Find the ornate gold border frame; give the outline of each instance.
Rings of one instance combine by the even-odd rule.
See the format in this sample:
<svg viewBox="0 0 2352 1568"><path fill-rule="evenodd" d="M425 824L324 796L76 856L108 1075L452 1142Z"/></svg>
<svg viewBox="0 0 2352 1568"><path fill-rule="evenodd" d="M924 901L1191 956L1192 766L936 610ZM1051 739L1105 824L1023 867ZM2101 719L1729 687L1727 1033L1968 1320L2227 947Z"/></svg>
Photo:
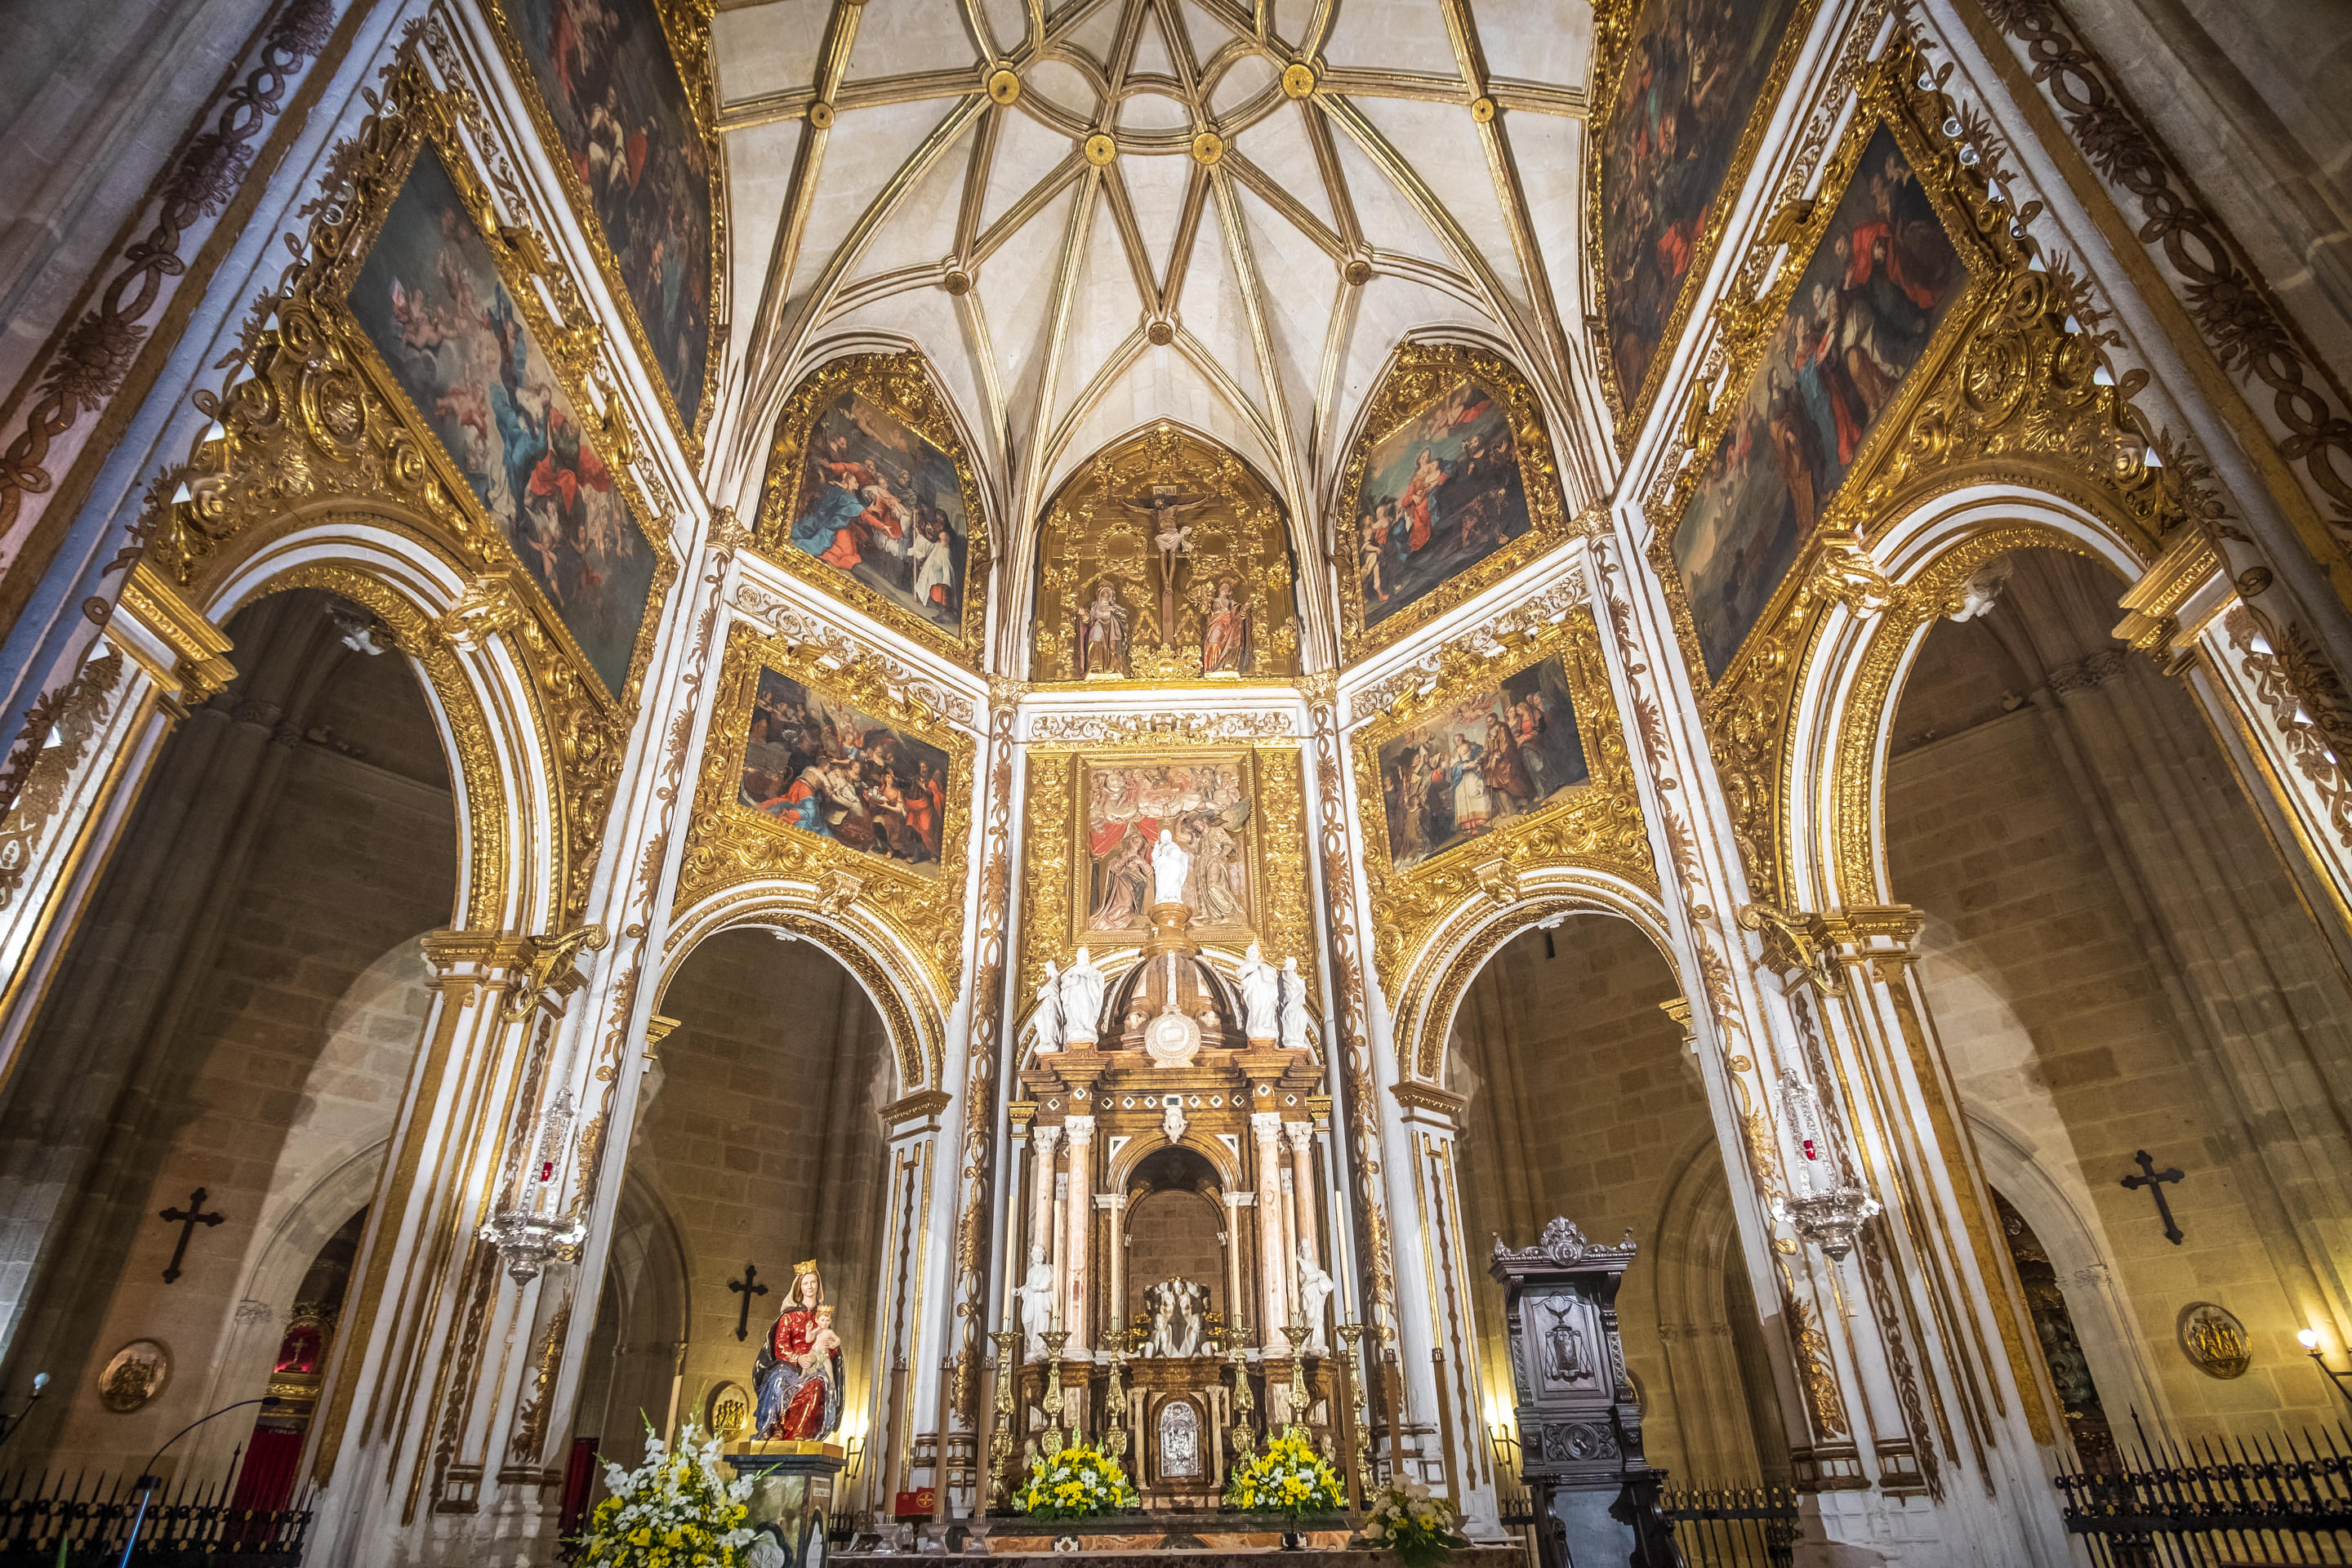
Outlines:
<svg viewBox="0 0 2352 1568"><path fill-rule="evenodd" d="M765 558L837 601L972 669L979 667L992 560L982 493L944 397L938 389L923 354L911 351L897 354L867 353L843 356L818 366L793 391L779 417L770 452L753 536L753 547ZM966 519L967 540L961 628L954 635L843 572L816 561L790 543L791 509L797 496L809 443L820 409L846 389L880 404L949 458L956 472Z"/></svg>
<svg viewBox="0 0 2352 1568"><path fill-rule="evenodd" d="M1375 931L1375 973L1390 994L1430 932L1465 899L1486 896L1509 901L1521 872L1549 864L1601 868L1654 889L1654 873L1623 735L1607 680L1597 624L1590 607L1579 607L1506 657L1489 659L1469 650L1449 650L1444 672L1431 691L1399 704L1360 729L1350 740L1364 862ZM1591 781L1502 826L1440 852L1409 869L1397 869L1389 837L1379 749L1431 710L1459 700L1470 690L1509 678L1557 655L1561 659Z"/></svg>
<svg viewBox="0 0 2352 1568"><path fill-rule="evenodd" d="M1086 943L1103 950L1139 945L1139 936L1081 931L1085 898L1084 813L1077 795L1087 764L1246 760L1255 803L1250 827L1255 928L1210 928L1197 933L1212 947L1259 941L1272 956L1307 958L1313 940L1302 751L1296 741L1258 745L1175 748L1150 744L1124 748L1090 742L1081 745L1029 745L1024 792L1026 822L1020 973L1017 987L1023 1016L1033 1005L1046 959L1065 960L1075 947Z"/></svg>
<svg viewBox="0 0 2352 1568"><path fill-rule="evenodd" d="M1397 349L1361 418L1335 495L1332 524L1342 541L1352 528L1372 448L1464 377L1486 382L1505 402L1530 517L1529 531L1368 629L1365 624L1362 587L1353 546L1338 552L1343 662L1351 662L1394 643L1505 579L1570 535L1571 520L1564 506L1554 453L1536 397L1515 366L1494 352L1463 345L1406 342Z"/></svg>
<svg viewBox="0 0 2352 1568"><path fill-rule="evenodd" d="M1149 939L1151 929L1139 910L1137 924L1122 931L1097 931L1085 926L1085 911L1089 881L1088 826L1085 789L1089 770L1099 767L1242 765L1244 784L1252 804L1244 848L1251 878L1248 919L1243 925L1193 925L1191 935L1206 946L1237 945L1261 938L1265 921L1268 868L1263 847L1263 796L1255 754L1251 749L1228 747L1078 753L1068 773L1069 910L1062 931L1071 948L1086 945L1108 948L1138 944Z"/></svg>
<svg viewBox="0 0 2352 1568"><path fill-rule="evenodd" d="M1756 152L1780 100L1814 21L1820 0L1798 0L1695 247L1680 292L1664 324L1660 339L1631 408L1625 406L1609 337L1604 258L1601 247L1602 189L1601 149L1617 104L1620 81L1630 60L1633 32L1643 7L1660 0L1598 0L1594 20L1595 70L1586 125L1585 242L1598 328L1589 334L1620 458L1629 453L1655 399L1673 352L1682 339L1725 229L1727 211L1751 172Z"/></svg>
<svg viewBox="0 0 2352 1568"><path fill-rule="evenodd" d="M890 679L874 660L861 658L828 667L821 651L766 635L740 622L730 632L704 749L704 757L673 909L683 910L720 890L747 882L789 879L815 882L819 905L837 914L852 904L894 931L909 950L920 954L942 1011L957 994L967 892L970 804L979 784L974 775L975 743ZM950 782L936 877L926 877L899 863L805 833L740 804L740 777L759 672L763 666L890 722L947 752Z"/></svg>
<svg viewBox="0 0 2352 1568"><path fill-rule="evenodd" d="M2160 468L2147 462L2151 438L2129 401L2147 378L2135 370L2102 383L2101 337L2081 327L2062 262L2037 266L2010 209L1995 199L1986 175L1934 132L1948 112L1939 90L1916 86L1924 69L1916 45L1898 40L1870 69L1860 90L1864 108L1824 181L1822 197L1792 217L1809 256L1856 163L1881 119L1890 125L1973 274L1969 285L1821 518L1818 528L1720 681L1707 682L1664 529L1650 552L1677 623L1748 878L1762 898L1785 904L1791 896L1784 853L1792 848L1787 812L1806 765L1831 770L1838 876L1849 891L1874 886L1878 766L1888 735L1886 707L1912 632L1944 609L1961 575L2005 550L2040 544L2079 550L2081 545L2039 525L1981 527L1958 539L1901 584L1886 579L1866 556L1869 540L1943 493L1982 483L2045 494L2095 515L2149 561L2159 541L2210 504L2197 493L2203 467L2185 453ZM1835 759L1806 762L1792 754L1794 715L1832 606L1843 603L1875 617L1850 699L1878 703L1878 716L1845 732ZM1742 392L1802 264L1792 258L1762 301L1722 306ZM1704 454L1671 487L1675 527L1695 487ZM1751 250L1740 277L1759 279L1778 244L1767 239ZM1705 420L1709 440L1719 439L1730 410L1712 409Z"/></svg>
<svg viewBox="0 0 2352 1568"><path fill-rule="evenodd" d="M596 262L641 365L657 394L691 462L700 462L702 431L711 408L719 364L725 356L721 301L726 285L726 195L724 142L715 131L718 91L710 53L710 0L648 0L660 16L664 39L707 148L711 188L709 337L702 383L694 410L678 409L593 206L577 175L501 0L483 0L482 5L514 83Z"/></svg>
<svg viewBox="0 0 2352 1568"><path fill-rule="evenodd" d="M1999 295L2000 259L1959 208L1951 188L1958 165L1953 153L1914 116L1910 97L1892 71L1898 47L1874 66L1860 92L1860 109L1823 174L1816 196L1787 234L1788 250L1762 296L1750 292L1760 261L1755 255L1715 308L1729 350L1722 394L1696 424L1692 447L1662 507L1652 504L1650 561L1662 584L1683 651L1703 706L1717 688L1735 685L1755 650L1820 564L1823 541L1851 529L1874 475L1907 439L1913 418L1965 340L1979 330ZM1864 444L1768 603L1719 678L1710 677L1673 545L1713 457L1736 419L1778 328L1868 147L1884 123L1912 166L1969 276L1962 291Z"/></svg>

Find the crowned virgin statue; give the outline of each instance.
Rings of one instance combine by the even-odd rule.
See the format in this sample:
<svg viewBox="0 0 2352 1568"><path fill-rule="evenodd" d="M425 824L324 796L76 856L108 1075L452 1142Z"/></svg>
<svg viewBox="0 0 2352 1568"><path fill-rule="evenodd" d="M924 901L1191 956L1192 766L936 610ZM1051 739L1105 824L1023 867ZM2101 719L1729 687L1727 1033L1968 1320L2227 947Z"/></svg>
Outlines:
<svg viewBox="0 0 2352 1568"><path fill-rule="evenodd" d="M834 1306L825 1302L815 1260L798 1263L788 1299L766 1338L753 1370L757 1392L756 1435L761 1440L823 1439L838 1428L842 1407L842 1344L832 1326Z"/></svg>

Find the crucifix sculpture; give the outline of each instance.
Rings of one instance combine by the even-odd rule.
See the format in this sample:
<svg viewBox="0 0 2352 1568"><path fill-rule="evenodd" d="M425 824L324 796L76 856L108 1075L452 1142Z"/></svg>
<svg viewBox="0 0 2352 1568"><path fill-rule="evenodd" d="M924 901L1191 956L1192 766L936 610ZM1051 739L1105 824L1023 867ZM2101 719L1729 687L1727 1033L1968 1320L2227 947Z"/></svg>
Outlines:
<svg viewBox="0 0 2352 1568"><path fill-rule="evenodd" d="M729 1289L741 1297L739 1311L739 1324L735 1332L739 1342L748 1338L748 1316L752 1297L768 1294L768 1286L756 1282L756 1266L747 1261L742 1279L729 1281Z"/></svg>
<svg viewBox="0 0 2352 1568"><path fill-rule="evenodd" d="M2144 1149L2135 1154L2142 1174L2121 1178L2121 1184L2129 1189L2148 1188L2164 1225L2166 1237L2175 1247L2182 1244L2185 1235L2179 1227L2170 1210L2163 1187L2164 1183L2177 1184L2183 1180L2183 1173L2177 1168L2169 1168L2160 1173L2155 1170L2153 1159Z"/></svg>
<svg viewBox="0 0 2352 1568"><path fill-rule="evenodd" d="M1179 568L1192 557L1193 524L1180 521L1183 514L1209 504L1206 497L1181 500L1157 492L1148 501L1120 501L1129 510L1150 518L1148 531L1159 577L1159 620L1162 647L1172 648L1176 642L1177 608L1180 591Z"/></svg>
<svg viewBox="0 0 2352 1568"><path fill-rule="evenodd" d="M193 1193L187 1209L171 1208L160 1212L160 1218L166 1222L179 1224L182 1228L170 1265L163 1272L163 1279L168 1284L174 1282L182 1274L182 1265L194 1225L202 1224L211 1228L222 1223L226 1216L219 1213L202 1213L207 1189L198 1187Z"/></svg>

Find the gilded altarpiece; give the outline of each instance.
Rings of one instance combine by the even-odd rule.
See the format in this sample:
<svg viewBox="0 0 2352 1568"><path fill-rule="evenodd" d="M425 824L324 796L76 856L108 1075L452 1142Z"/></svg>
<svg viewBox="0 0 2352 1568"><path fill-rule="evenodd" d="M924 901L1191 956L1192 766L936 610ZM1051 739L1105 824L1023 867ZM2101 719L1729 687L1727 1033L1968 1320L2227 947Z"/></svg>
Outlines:
<svg viewBox="0 0 2352 1568"><path fill-rule="evenodd" d="M1534 394L1512 365L1493 353L1455 344L1408 342L1400 348L1367 408L1341 475L1336 498L1343 658L1351 661L1388 646L1502 581L1570 536L1572 521L1564 508L1556 458ZM1423 557L1439 558L1442 568L1433 577L1414 571Z"/></svg>
<svg viewBox="0 0 2352 1568"><path fill-rule="evenodd" d="M1655 879L1626 747L1611 697L1594 616L1580 606L1541 633L1517 638L1511 651L1494 659L1469 649L1449 650L1438 681L1397 701L1351 737L1366 878L1373 913L1375 973L1391 996L1430 931L1467 899L1512 900L1521 875L1538 867L1570 865L1612 873L1654 889ZM1443 837L1412 837L1414 811L1398 799L1405 787L1426 787L1450 805L1466 799L1480 816L1475 831L1463 831L1459 810ZM1547 695L1565 688L1570 712L1548 711ZM1516 773L1500 772L1507 753Z"/></svg>
<svg viewBox="0 0 2352 1568"><path fill-rule="evenodd" d="M1874 537L1937 495L1977 483L2055 495L2107 520L2151 560L2158 539L2199 511L2195 462L2149 463L2150 437L2129 404L2145 374L2105 376L2089 301L2062 268L2038 265L2011 211L1939 129L1948 110L1940 92L1917 85L1924 68L1916 47L1900 41L1870 68L1860 89L1861 110L1826 166L1818 197L1785 212L1746 258L1727 296L1716 306L1728 351L1723 395L1688 420L1695 452L1644 499L1658 532L1652 552L1696 687L1744 858L1759 893L1775 901L1788 895L1781 816L1798 765L1788 733L1796 694L1828 607L1843 603L1876 619L1868 658L1845 699L1858 711L1885 713L1893 682L1916 632L1948 610L1969 572L2008 549L2065 542L2047 531L2020 527L1978 533L1909 584L1892 584L1866 558ZM1862 199L1885 211L1884 170L1906 169L1966 277L1924 347L1859 439L1835 489L1818 497L1791 563L1777 581L1756 585L1763 605L1729 654L1711 660L1677 557L1676 541L1721 449L1739 439L1759 384L1770 397L1796 322L1822 320L1816 301L1798 296L1827 254L1847 278L1890 254ZM1876 729L1856 729L1848 742L1867 753L1835 758L1841 878L1853 889L1875 887L1872 780L1887 738Z"/></svg>
<svg viewBox="0 0 2352 1568"><path fill-rule="evenodd" d="M1023 1012L1033 1005L1047 959L1065 962L1079 945L1101 954L1141 944L1150 934L1149 859L1145 859L1144 905L1123 920L1115 891L1121 851L1147 842L1164 819L1181 842L1197 846L1202 834L1230 836L1233 854L1213 844L1208 857L1192 848L1193 882L1222 866L1239 872L1230 885L1242 896L1224 918L1208 919L1196 908L1193 931L1203 944L1237 952L1254 940L1277 958L1292 955L1307 965L1313 952L1302 759L1297 744L1173 748L1145 729L1131 747L1031 745L1027 750L1025 859L1020 994ZM1140 786L1166 796L1144 827L1140 804L1128 793Z"/></svg>
<svg viewBox="0 0 2352 1568"><path fill-rule="evenodd" d="M153 487L142 530L150 563L198 604L241 561L281 533L346 517L353 528L413 532L473 582L462 601L436 620L366 572L326 561L274 577L271 590L310 586L341 595L373 612L433 684L455 732L473 829L468 918L496 925L509 851L491 734L457 668L456 650L498 634L512 639L532 680L543 752L561 769L562 918L582 910L664 596L678 570L631 471L637 453L602 358L606 343L576 288L537 232L509 220L528 211L520 191L502 182L496 203L464 143L491 144L489 130L469 93L436 88L414 53L392 67L380 109L335 151L295 268L247 325L244 360L224 394L196 399L217 426ZM415 293L378 279L399 251L379 241L397 215L431 219L441 262ZM590 587L597 558L636 561L626 593L593 623L568 588ZM460 295L480 309L479 320L453 307Z"/></svg>
<svg viewBox="0 0 2352 1568"><path fill-rule="evenodd" d="M975 743L866 659L830 664L814 652L739 625L728 637L675 902L681 910L745 883L787 880L814 884L813 907L837 917L854 907L919 954L941 1013L956 994L963 933ZM828 940L888 1010L893 988ZM914 1037L892 1017L894 1039Z"/></svg>
<svg viewBox="0 0 2352 1568"><path fill-rule="evenodd" d="M817 367L793 393L777 422L754 532L754 549L820 590L969 668L978 668L991 560L981 493L949 410L919 353L845 355Z"/></svg>
<svg viewBox="0 0 2352 1568"><path fill-rule="evenodd" d="M1270 488L1231 451L1164 422L1103 450L1078 468L1048 507L1040 535L1032 669L1038 681L1222 681L1289 678L1299 670L1292 572L1284 508Z"/></svg>

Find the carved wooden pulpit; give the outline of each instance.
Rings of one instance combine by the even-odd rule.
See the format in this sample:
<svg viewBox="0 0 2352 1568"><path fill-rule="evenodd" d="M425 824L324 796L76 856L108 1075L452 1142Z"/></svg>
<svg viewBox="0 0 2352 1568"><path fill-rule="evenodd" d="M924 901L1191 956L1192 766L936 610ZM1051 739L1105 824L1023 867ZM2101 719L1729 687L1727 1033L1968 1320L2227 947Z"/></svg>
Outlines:
<svg viewBox="0 0 2352 1568"><path fill-rule="evenodd" d="M1670 1529L1655 1509L1665 1473L1649 1466L1643 1451L1640 1412L1624 1369L1615 1302L1623 1275L1636 1254L1630 1230L1620 1246L1594 1246L1570 1220L1554 1218L1535 1247L1510 1249L1497 1237L1489 1270L1506 1290L1506 1317L1514 1375L1523 1481L1529 1486L1541 1526L1537 1532L1543 1568L1579 1568L1587 1563L1629 1564L1633 1568L1680 1568Z"/></svg>

